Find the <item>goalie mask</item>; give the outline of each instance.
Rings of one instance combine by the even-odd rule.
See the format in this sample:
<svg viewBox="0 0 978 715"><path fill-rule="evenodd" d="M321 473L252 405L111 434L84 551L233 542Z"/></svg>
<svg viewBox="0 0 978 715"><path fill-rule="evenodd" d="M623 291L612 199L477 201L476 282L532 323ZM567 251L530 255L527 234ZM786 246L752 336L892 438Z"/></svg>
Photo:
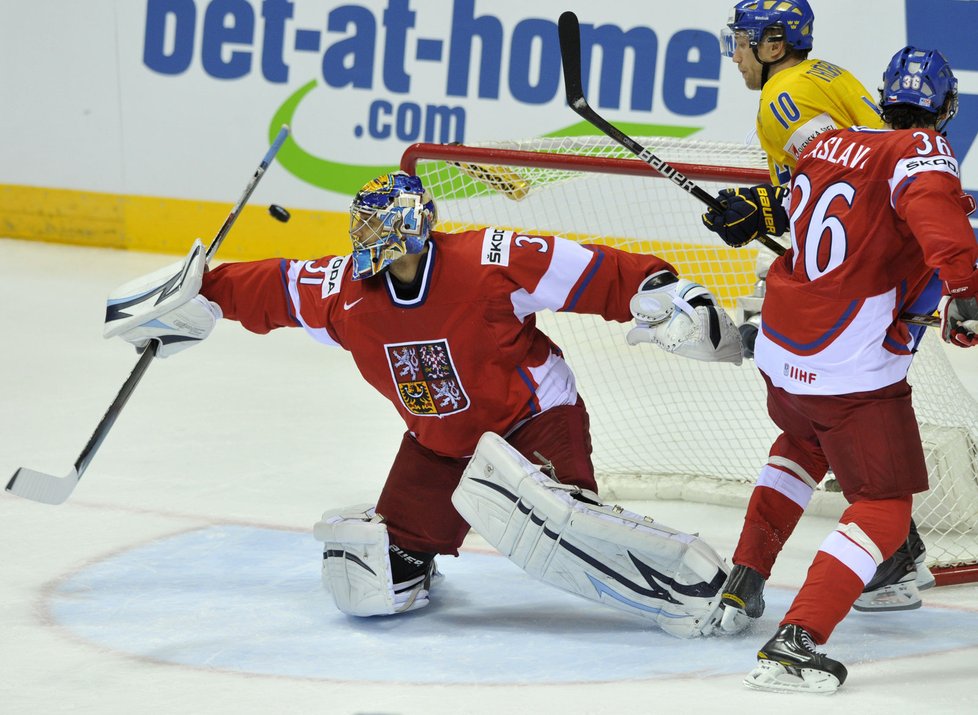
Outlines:
<svg viewBox="0 0 978 715"><path fill-rule="evenodd" d="M750 47L757 57L757 45L764 39L775 41L782 40L796 50L804 51L812 49L813 39L814 13L806 0L745 0L736 4L730 14L726 28L721 29L721 49L725 57L732 57L735 49L737 34L745 36ZM764 33L769 29L773 30L765 38Z"/></svg>
<svg viewBox="0 0 978 715"><path fill-rule="evenodd" d="M367 183L355 196L351 206L350 234L353 246L352 264L354 280L360 280L380 273L405 254L416 254L423 251L435 219L435 209L432 199L419 178L402 172L395 172L377 178Z"/></svg>
<svg viewBox="0 0 978 715"><path fill-rule="evenodd" d="M935 129L941 132L956 112L958 107L957 82L945 57L938 51L923 50L908 46L896 53L885 70L880 88L880 106L883 111L895 105L908 105L920 108L932 114L938 115Z"/></svg>

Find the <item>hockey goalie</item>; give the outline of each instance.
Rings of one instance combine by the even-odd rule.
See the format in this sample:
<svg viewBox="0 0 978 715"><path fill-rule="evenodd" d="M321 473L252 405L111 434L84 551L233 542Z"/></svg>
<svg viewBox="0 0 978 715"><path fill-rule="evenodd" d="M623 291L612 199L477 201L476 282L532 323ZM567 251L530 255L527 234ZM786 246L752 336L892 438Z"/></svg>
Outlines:
<svg viewBox="0 0 978 715"><path fill-rule="evenodd" d="M680 277L674 267L656 255L627 253L607 246L579 244L564 238L489 227L454 234L435 230L436 206L419 178L396 172L372 180L355 195L350 214L351 254L310 260L282 259L223 264L207 272L193 253L181 272L180 290L168 289L174 270L126 285L110 297L107 332L140 346L156 341L158 357L166 357L208 338L217 320L235 320L255 334L286 327L303 328L316 342L349 350L362 377L391 403L407 428L376 504L329 510L313 529L323 546L323 579L339 611L355 616L387 616L415 610L429 604L437 555L454 555L472 526L531 575L583 597L653 620L669 633L689 638L712 631L726 570L720 557L698 538L603 503L596 496L588 412L564 353L536 326L537 311L588 313L631 326L621 336L640 350L665 349L673 358L740 364L742 359L741 336L707 288ZM553 469L548 476L527 459L543 453ZM358 435L358 449L373 449L372 434ZM323 474L324 494L336 474Z"/></svg>

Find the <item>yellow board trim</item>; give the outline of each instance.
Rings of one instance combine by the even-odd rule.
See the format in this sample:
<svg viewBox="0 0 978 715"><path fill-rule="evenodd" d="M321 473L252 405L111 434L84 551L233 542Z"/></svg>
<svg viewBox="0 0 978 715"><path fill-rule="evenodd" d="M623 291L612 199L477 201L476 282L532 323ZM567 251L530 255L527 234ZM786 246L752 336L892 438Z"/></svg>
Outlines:
<svg viewBox="0 0 978 715"><path fill-rule="evenodd" d="M68 244L183 255L197 236L208 243L222 226L231 206L224 203L123 195L85 191L14 185L0 185L0 236ZM293 209L289 223L280 223L269 216L266 206L245 206L227 241L221 245L220 260L252 260L275 257L312 259L327 255L345 255L351 251L347 213ZM756 251L651 240L636 244L608 237L599 242L619 248L653 253L673 264L683 277L703 283L727 307L732 309L737 297L750 293L755 280L754 263ZM438 228L449 231L472 227L444 223ZM565 234L568 239L595 241L594 237Z"/></svg>
<svg viewBox="0 0 978 715"><path fill-rule="evenodd" d="M231 208L227 203L126 195L40 187L0 184L0 236L50 242L182 255L197 236L207 244L222 226ZM248 205L244 207L227 240L221 246L220 259L251 260L271 257L316 258L325 255L342 255L350 252L347 212L292 210L290 222L282 223L271 218L265 206Z"/></svg>

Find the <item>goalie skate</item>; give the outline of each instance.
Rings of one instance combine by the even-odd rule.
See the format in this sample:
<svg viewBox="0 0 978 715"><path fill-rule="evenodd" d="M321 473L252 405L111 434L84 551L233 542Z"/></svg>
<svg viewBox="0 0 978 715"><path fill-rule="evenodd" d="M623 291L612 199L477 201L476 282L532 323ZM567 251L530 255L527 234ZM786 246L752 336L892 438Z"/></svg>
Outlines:
<svg viewBox="0 0 978 715"><path fill-rule="evenodd" d="M338 611L360 617L399 614L428 606L431 584L441 576L433 560L421 571L404 581L394 582L389 554L391 549L386 523L371 504L362 505L324 512L322 520L314 524L313 535L324 544L322 567L322 581L325 588L332 596Z"/></svg>

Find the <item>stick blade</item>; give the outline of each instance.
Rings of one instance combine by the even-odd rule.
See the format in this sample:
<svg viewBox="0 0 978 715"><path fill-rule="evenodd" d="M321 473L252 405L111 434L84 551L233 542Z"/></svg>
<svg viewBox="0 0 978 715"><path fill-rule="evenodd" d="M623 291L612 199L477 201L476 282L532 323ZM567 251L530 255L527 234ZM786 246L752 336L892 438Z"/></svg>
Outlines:
<svg viewBox="0 0 978 715"><path fill-rule="evenodd" d="M564 75L565 93L568 104L577 111L580 106L585 103L582 80L580 27L578 17L572 11L566 11L559 16L558 23L558 34Z"/></svg>
<svg viewBox="0 0 978 715"><path fill-rule="evenodd" d="M59 477L25 468L18 468L6 486L6 491L17 496L42 503L57 505L66 501L73 491L79 480L80 476L74 467L67 476Z"/></svg>

